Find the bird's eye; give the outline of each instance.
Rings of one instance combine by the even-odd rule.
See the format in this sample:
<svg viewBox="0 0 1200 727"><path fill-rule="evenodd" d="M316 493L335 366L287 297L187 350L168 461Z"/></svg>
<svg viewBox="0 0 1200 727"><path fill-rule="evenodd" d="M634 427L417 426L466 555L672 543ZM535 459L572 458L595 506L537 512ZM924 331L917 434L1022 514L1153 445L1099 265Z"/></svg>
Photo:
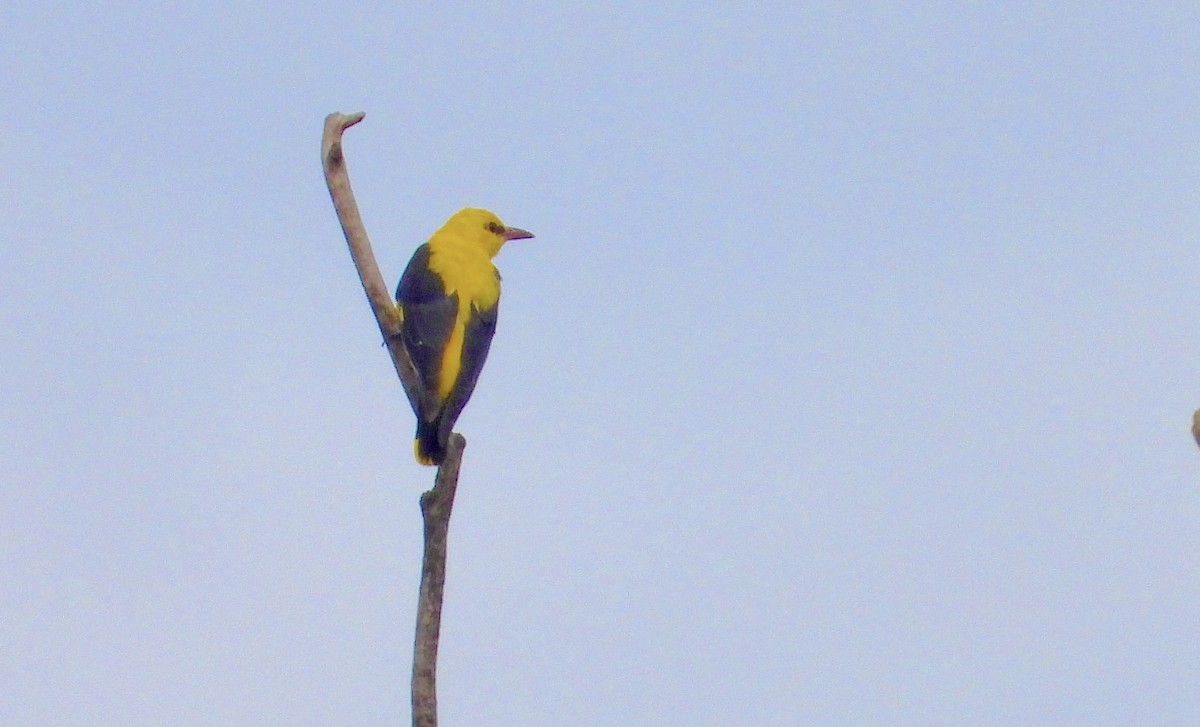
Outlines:
<svg viewBox="0 0 1200 727"><path fill-rule="evenodd" d="M493 233L498 235L504 232L503 226L498 223L493 221L486 224L486 229Z"/></svg>

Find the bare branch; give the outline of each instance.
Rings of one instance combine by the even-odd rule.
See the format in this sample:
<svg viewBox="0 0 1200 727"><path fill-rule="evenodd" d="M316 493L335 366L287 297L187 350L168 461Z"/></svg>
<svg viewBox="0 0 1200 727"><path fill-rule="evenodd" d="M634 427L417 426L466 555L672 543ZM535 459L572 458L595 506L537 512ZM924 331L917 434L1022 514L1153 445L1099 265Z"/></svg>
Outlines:
<svg viewBox="0 0 1200 727"><path fill-rule="evenodd" d="M328 115L325 120L322 144L322 160L327 185L359 276L406 394L416 411L422 392L417 372L400 339L400 316L385 284L374 255L351 188L342 147L342 135L345 130L363 119L364 112L348 115L336 113Z"/></svg>
<svg viewBox="0 0 1200 727"><path fill-rule="evenodd" d="M424 548L413 662L412 691L413 727L437 727L436 669L445 578L448 528L465 441L461 435L454 433L449 437L445 460L438 470L434 488L421 496L420 502L424 520Z"/></svg>
<svg viewBox="0 0 1200 727"><path fill-rule="evenodd" d="M434 488L422 494L420 501L424 524L424 552L418 606L412 681L413 726L418 727L437 727L436 666L444 588L448 530L465 439L454 432L449 439L445 458L437 472ZM334 113L326 116L322 144L322 161L328 188L359 276L407 396L416 409L422 393L417 372L401 341L401 318L381 275L351 189L342 146L344 130L364 119L364 113L349 115Z"/></svg>

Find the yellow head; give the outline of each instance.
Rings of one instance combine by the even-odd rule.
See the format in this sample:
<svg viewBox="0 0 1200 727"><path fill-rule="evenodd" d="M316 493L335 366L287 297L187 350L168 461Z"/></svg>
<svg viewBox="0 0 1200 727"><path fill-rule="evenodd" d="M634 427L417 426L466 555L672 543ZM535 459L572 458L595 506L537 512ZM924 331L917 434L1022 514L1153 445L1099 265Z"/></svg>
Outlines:
<svg viewBox="0 0 1200 727"><path fill-rule="evenodd" d="M494 257L508 240L532 238L534 234L521 229L507 226L493 213L485 209L473 208L465 208L453 214L436 234L444 234L456 236L477 245L487 253L489 257Z"/></svg>

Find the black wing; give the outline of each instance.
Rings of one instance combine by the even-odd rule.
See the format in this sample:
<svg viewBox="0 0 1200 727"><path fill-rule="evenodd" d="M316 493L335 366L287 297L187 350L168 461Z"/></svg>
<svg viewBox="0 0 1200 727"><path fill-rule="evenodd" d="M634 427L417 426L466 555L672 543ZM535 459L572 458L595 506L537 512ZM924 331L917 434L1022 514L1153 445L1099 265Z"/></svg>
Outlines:
<svg viewBox="0 0 1200 727"><path fill-rule="evenodd" d="M457 296L446 296L443 282L429 267L430 250L427 244L422 244L415 252L400 280L396 293L397 302L403 312L402 341L417 370L428 401L436 401L443 353L454 325L458 307ZM420 420L431 421L437 418L443 407L433 411L414 411Z"/></svg>
<svg viewBox="0 0 1200 727"><path fill-rule="evenodd" d="M463 349L459 373L454 386L444 406L438 429L439 440L444 448L457 419L463 410L473 391L488 354L498 319L499 300L496 305L485 311L473 310L465 328Z"/></svg>

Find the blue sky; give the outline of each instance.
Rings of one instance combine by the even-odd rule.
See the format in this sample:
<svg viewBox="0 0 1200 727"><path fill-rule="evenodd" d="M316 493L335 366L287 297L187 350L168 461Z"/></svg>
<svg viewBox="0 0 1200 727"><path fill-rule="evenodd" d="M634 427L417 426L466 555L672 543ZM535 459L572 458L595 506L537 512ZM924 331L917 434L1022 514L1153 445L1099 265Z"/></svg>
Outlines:
<svg viewBox="0 0 1200 727"><path fill-rule="evenodd" d="M380 342L325 191L318 158L322 118L331 111L368 113L345 137L351 177L385 277L395 282L413 249L458 207L485 206L539 237L509 245L496 260L506 281L498 335L476 393L458 426L469 441L452 528L439 690L444 725L1168 725L1200 723L1200 455L1187 430L1200 398L1195 308L1200 258L1200 12L1193 3L658 4L300 4L280 9L236 3L126 3L117 8L18 2L0 9L1 190L0 363L0 721L5 724L378 725L405 722L421 532L417 498L433 476L411 460L412 416Z"/></svg>

